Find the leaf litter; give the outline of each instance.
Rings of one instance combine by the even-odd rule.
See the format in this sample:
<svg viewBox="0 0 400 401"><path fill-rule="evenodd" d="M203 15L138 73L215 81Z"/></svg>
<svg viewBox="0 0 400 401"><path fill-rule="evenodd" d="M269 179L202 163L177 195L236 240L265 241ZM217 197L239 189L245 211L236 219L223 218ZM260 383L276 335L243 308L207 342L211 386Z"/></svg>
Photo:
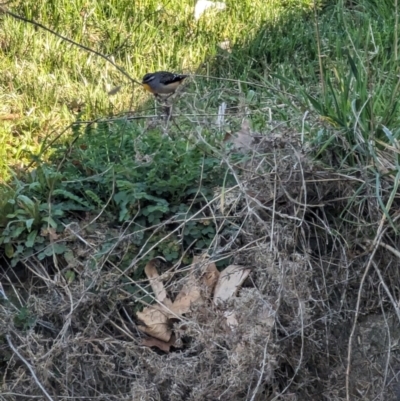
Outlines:
<svg viewBox="0 0 400 401"><path fill-rule="evenodd" d="M221 306L237 294L251 270L238 265L231 265L227 267L220 273L214 263L207 260L205 256L194 256L192 267L185 278L181 289L172 303L169 297L156 267L155 259L148 262L145 268L145 273L153 290L155 296L159 303L152 306L145 307L142 312L137 312L137 316L143 324L138 326L141 331L154 338L154 342L150 337L142 345L158 348L166 352L174 345L172 325L174 320L182 316L189 317L192 308L213 302L216 307ZM236 326L237 322L234 310L229 310L224 313L228 327Z"/></svg>

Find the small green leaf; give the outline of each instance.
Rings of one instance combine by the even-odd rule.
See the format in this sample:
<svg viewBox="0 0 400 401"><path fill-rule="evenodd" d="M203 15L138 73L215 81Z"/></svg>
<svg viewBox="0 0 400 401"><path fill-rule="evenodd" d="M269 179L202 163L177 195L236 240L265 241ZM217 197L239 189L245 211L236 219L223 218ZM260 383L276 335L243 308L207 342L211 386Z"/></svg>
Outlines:
<svg viewBox="0 0 400 401"><path fill-rule="evenodd" d="M11 238L18 238L23 231L25 231L25 227L21 226L14 228L11 232Z"/></svg>
<svg viewBox="0 0 400 401"><path fill-rule="evenodd" d="M5 253L8 258L12 258L14 254L14 248L11 243L6 243L5 246Z"/></svg>
<svg viewBox="0 0 400 401"><path fill-rule="evenodd" d="M196 244L197 248L198 248L202 249L205 245L205 241L204 240L200 240L196 242Z"/></svg>
<svg viewBox="0 0 400 401"><path fill-rule="evenodd" d="M24 195L20 195L16 198L20 201L27 207L32 210L33 210L35 205L33 201L28 197Z"/></svg>
<svg viewBox="0 0 400 401"><path fill-rule="evenodd" d="M63 255L65 259L69 266L70 265L75 263L75 258L74 254L71 250L67 250Z"/></svg>
<svg viewBox="0 0 400 401"><path fill-rule="evenodd" d="M32 218L27 220L26 219L25 223L28 230L28 232L30 232L32 227L32 225L34 221L34 219Z"/></svg>
<svg viewBox="0 0 400 401"><path fill-rule="evenodd" d="M76 275L74 271L72 270L67 270L65 273L65 279L66 279L68 283L72 283L75 279Z"/></svg>
<svg viewBox="0 0 400 401"><path fill-rule="evenodd" d="M33 247L36 238L38 233L37 230L33 230L28 236L26 242L25 241L25 246L29 248Z"/></svg>
<svg viewBox="0 0 400 401"><path fill-rule="evenodd" d="M63 244L56 243L46 247L43 251L44 252L40 252L38 255L39 260L43 260L45 258L53 255L54 254L62 254L64 253L69 249Z"/></svg>
<svg viewBox="0 0 400 401"><path fill-rule="evenodd" d="M57 228L57 224L51 216L47 216L49 217L44 217L42 220L46 222L53 228Z"/></svg>
<svg viewBox="0 0 400 401"><path fill-rule="evenodd" d="M103 203L97 194L91 190L87 189L89 190L85 190L85 194L98 205L97 206L103 207Z"/></svg>
<svg viewBox="0 0 400 401"><path fill-rule="evenodd" d="M69 248L64 244L60 243L54 243L52 246L53 250L55 254L62 254L66 252Z"/></svg>

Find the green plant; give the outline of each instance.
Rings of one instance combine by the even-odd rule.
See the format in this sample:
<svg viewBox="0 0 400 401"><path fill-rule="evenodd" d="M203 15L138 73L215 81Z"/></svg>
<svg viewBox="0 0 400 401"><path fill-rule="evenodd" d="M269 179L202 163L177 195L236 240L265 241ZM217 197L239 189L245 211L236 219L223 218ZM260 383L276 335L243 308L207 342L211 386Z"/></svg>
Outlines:
<svg viewBox="0 0 400 401"><path fill-rule="evenodd" d="M118 224L131 223L131 230L134 234L133 241L138 247L146 243L143 251L157 242L167 229L163 225L167 224L170 228L178 225L177 221L183 218L189 219L212 198L211 188L221 185L225 170L217 156L205 152L200 145L182 137L173 140L158 130L145 131L134 122L119 120L111 124L102 123L89 131L85 130L75 143L63 165L66 180L60 183L60 187L67 193L72 193L95 208L104 207L104 212ZM196 231L193 226L189 231L186 225L182 232L184 244L187 245L202 238L204 246L212 240L213 229L209 228ZM163 253L167 260L176 260L180 252L176 237L172 237L163 243ZM162 225L155 235L147 229ZM61 153L56 153L52 160L61 160ZM202 225L195 219L189 223L195 226Z"/></svg>
<svg viewBox="0 0 400 401"><path fill-rule="evenodd" d="M363 210L365 222L369 222L368 198L373 196L377 198L383 213L395 229L390 213L390 206L397 192L399 180L399 161L398 148L400 113L399 90L397 51L397 24L393 15L393 3L366 3L361 1L357 3L361 11L355 15L339 3L330 19L336 28L330 33L324 17L319 21L320 31L325 36L331 38L330 42L322 40L319 52L320 66L319 70L320 86L297 87L306 104L320 119L317 133L311 132L309 139L316 149L316 157L325 160L328 152L339 168L346 169L350 175L362 171L364 178L355 194L350 198L340 217L348 222L353 221L357 226ZM359 204L360 216L346 215L354 204ZM393 183L393 188L387 189L385 182L389 178ZM390 201L386 205L382 198L389 193ZM338 27L341 32L337 35ZM316 42L320 42L317 35Z"/></svg>
<svg viewBox="0 0 400 401"><path fill-rule="evenodd" d="M62 242L53 241L49 246L44 236L51 236L51 229L56 234L63 231L65 225L76 220L81 213L101 212L101 218L117 225L129 225L133 248L129 254L146 255L146 260L161 253L169 262L179 259L183 249L194 245L199 249L207 248L214 238L216 227L206 221L212 210L207 204L213 197L212 188L221 186L226 175L226 169L218 158L200 145L182 137L173 140L158 130L145 131L136 123L123 119L108 123L99 123L89 129L75 130L75 138L70 148L57 145L48 163L43 163L34 171L29 174L25 182L18 181L19 188L6 202L7 213L2 215L3 231L0 241L5 246L6 254L14 263L35 253L41 258L55 254L64 254L70 249ZM227 186L233 180L228 176Z"/></svg>
<svg viewBox="0 0 400 401"><path fill-rule="evenodd" d="M32 189L28 184L23 185L20 181L20 186L17 191L9 191L7 194L3 191L1 199L3 203L0 215L1 223L0 245L3 245L6 256L11 259L13 266L22 258L25 258L37 253L40 260L55 253L60 254L66 251L65 245L58 243L48 244L44 237L50 236L52 232L56 233L56 231L61 229L61 220L64 215L65 206L61 204L57 204L50 207L46 199L38 199L33 196ZM26 192L30 196L25 195Z"/></svg>

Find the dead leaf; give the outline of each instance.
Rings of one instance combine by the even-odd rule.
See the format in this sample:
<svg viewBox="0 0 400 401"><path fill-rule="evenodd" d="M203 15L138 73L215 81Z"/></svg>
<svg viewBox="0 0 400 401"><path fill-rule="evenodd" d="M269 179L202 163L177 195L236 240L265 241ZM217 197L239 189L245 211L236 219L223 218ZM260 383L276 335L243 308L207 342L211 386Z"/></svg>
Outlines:
<svg viewBox="0 0 400 401"><path fill-rule="evenodd" d="M251 270L238 265L230 265L225 269L221 272L214 292L214 304L218 305L219 304L227 300L231 297L235 295L249 274Z"/></svg>
<svg viewBox="0 0 400 401"><path fill-rule="evenodd" d="M200 289L198 285L194 280L189 280L191 281L187 282L177 296L174 302L170 308L173 312L179 315L185 314L190 310L191 306L195 304L199 304L203 303L203 298L202 300Z"/></svg>
<svg viewBox="0 0 400 401"><path fill-rule="evenodd" d="M211 294L220 274L216 267L215 263L206 261L206 255L201 255L199 256L194 256L192 263L193 267L190 274L187 276L186 281L176 298L170 309L177 314L181 315L190 311L191 306L196 304L198 305L204 303L201 290L204 289L204 292ZM197 278L195 272L201 269L199 276L201 278Z"/></svg>
<svg viewBox="0 0 400 401"><path fill-rule="evenodd" d="M170 347L175 345L176 338L173 334L168 342L162 341L156 338L153 337L143 338L141 344L148 347L156 347L165 352L168 353L170 352Z"/></svg>
<svg viewBox="0 0 400 401"><path fill-rule="evenodd" d="M172 331L169 324L171 319L189 312L193 305L201 305L204 301L202 292L211 294L220 274L217 269L215 263L206 261L204 256L193 258L193 268L186 278L185 282L181 290L173 303L168 297L164 286L158 273L156 265L157 260L154 259L148 262L145 268L145 273L156 296L157 300L166 306L156 305L145 308L142 312L138 312L137 316L144 324L138 327L142 331L157 339L167 342L171 339Z"/></svg>
<svg viewBox="0 0 400 401"><path fill-rule="evenodd" d="M168 298L167 293L159 275L156 267L157 259L151 259L146 265L144 270L146 275L150 282L151 287L158 301L168 304L171 302Z"/></svg>
<svg viewBox="0 0 400 401"><path fill-rule="evenodd" d="M163 341L167 342L171 340L172 331L169 325L169 319L168 315L164 312L152 306L144 308L142 312L137 312L137 317L145 324L137 327L143 332L151 336Z"/></svg>
<svg viewBox="0 0 400 401"><path fill-rule="evenodd" d="M48 236L50 240L56 240L60 237L59 236L56 232L55 229L49 226L50 227L42 228L41 231L40 235L44 237Z"/></svg>
<svg viewBox="0 0 400 401"><path fill-rule="evenodd" d="M6 114L0 115L0 120L4 121L8 121L15 120L21 118L20 114L12 113L8 114Z"/></svg>
<svg viewBox="0 0 400 401"><path fill-rule="evenodd" d="M202 255L198 255L194 256L192 262L193 268L191 274L193 275L195 271L201 270L200 271L201 280L200 283L205 286L212 292L213 288L218 280L220 274L214 262L210 262L207 253Z"/></svg>
<svg viewBox="0 0 400 401"><path fill-rule="evenodd" d="M238 326L238 322L236 318L236 315L234 311L226 311L224 314L225 319L226 317L226 322L229 328L232 329L237 326Z"/></svg>
<svg viewBox="0 0 400 401"><path fill-rule="evenodd" d="M220 274L214 262L209 262L205 267L203 270L202 277L202 283L206 286L208 290L209 290L211 294L219 278Z"/></svg>

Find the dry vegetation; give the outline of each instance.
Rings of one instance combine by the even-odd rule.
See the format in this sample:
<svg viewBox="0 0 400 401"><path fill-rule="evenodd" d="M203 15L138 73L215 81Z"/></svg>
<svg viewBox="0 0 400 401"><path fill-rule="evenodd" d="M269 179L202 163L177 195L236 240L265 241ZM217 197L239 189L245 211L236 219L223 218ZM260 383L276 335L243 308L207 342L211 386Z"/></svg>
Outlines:
<svg viewBox="0 0 400 401"><path fill-rule="evenodd" d="M232 2L217 22L191 20L192 10L172 0L161 9L156 1L141 2L133 12L123 0L94 3L93 8L77 2L64 2L56 9L20 5L19 12L59 27L59 31L114 58L136 77L153 67L139 61L151 54L155 69L190 68L180 52L192 55L198 73L175 99L173 120L165 121L143 107L140 88L122 90L113 101L99 83L118 85L118 73L97 65L93 54L81 65L77 47L60 52L62 42L4 18L1 47L9 73L0 78L1 87L20 95L8 97L1 111L12 117L0 131L7 145L0 166L6 181L0 186L0 401L41 400L53 401L308 401L399 400L400 282L399 205L399 106L397 5L361 0L310 11L310 2L272 2L277 8L262 8L266 1ZM27 53L23 38L31 34L34 51ZM247 21L266 26L255 34ZM228 50L218 48L220 40L231 40ZM16 61L27 58L29 74ZM179 33L172 47L164 39ZM55 90L42 90L41 81ZM82 32L74 25L82 18ZM51 85L50 75L60 86ZM214 54L208 57L212 41Z"/></svg>
<svg viewBox="0 0 400 401"><path fill-rule="evenodd" d="M134 296L125 291L121 280L123 276L136 285L145 287L146 280L133 280L130 270L121 271L108 254L97 260L97 270L90 263L102 245L102 235L90 233L88 224L70 231L62 240L75 242L76 278L70 282L64 279L58 262L53 267L27 262L24 281L29 311L37 317L36 329L25 331L11 318L13 311L8 305L1 308L1 331L7 356L1 397L8 400L44 399L39 384L47 390L47 399L124 400L328 400L396 400L399 332L396 298L399 290L397 238L387 234L391 227L382 214L376 198L359 194L365 201L348 209L348 202L365 178L359 176L345 175L311 162L306 150L299 145L298 134L282 127L272 131L268 138L254 137L246 160L234 168L240 178L234 197L218 197L207 206L211 217L229 219L238 217L242 224L237 238L217 238L218 249L233 262L250 269L249 276L238 293L223 305L215 306L208 292L203 300L169 321L175 337L172 346L160 347L138 328L137 310L131 306ZM157 264L169 298L175 299L190 274L198 273L209 261L188 266ZM118 244L112 252L119 252L128 244L123 232L117 232ZM225 310L234 311L238 325L228 326ZM342 213L347 216L338 227L336 216ZM211 253L212 260L223 256ZM356 212L360 219L350 221ZM388 201L384 193L381 200Z"/></svg>

